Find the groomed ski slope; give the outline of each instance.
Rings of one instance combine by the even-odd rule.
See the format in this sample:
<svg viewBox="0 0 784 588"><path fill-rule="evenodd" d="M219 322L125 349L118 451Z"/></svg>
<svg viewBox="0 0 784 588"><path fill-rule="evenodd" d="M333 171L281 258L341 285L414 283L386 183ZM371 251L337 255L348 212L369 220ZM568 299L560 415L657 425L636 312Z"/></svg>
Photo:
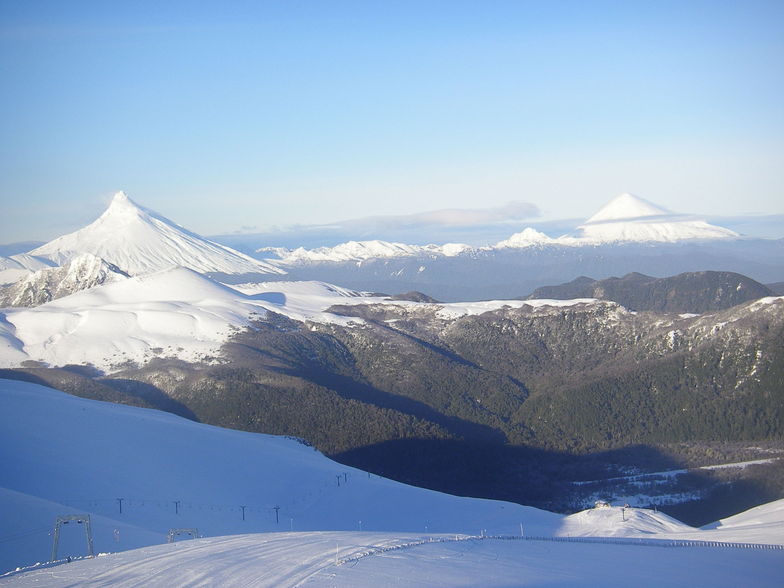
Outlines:
<svg viewBox="0 0 784 588"><path fill-rule="evenodd" d="M514 586L553 588L697 587L736 588L740 586L779 587L784 566L784 551L697 547L687 548L520 540L348 532L310 532L246 535L182 541L27 571L0 577L0 586L28 587L107 586L127 588L153 586L289 587L464 587L508 588Z"/></svg>

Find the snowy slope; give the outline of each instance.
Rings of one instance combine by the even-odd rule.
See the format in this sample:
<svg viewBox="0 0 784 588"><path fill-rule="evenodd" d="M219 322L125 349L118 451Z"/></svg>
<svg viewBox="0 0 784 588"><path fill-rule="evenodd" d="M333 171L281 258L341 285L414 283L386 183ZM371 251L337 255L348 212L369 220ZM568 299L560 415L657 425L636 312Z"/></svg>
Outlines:
<svg viewBox="0 0 784 588"><path fill-rule="evenodd" d="M235 329L246 326L255 318L261 318L270 310L301 320L347 324L360 321L322 312L335 303L364 302L357 293L320 283L295 283L279 282L246 287L247 294L218 283L193 271L179 267L92 288L30 309L7 309L0 313L0 367L13 367L27 359L45 362L51 365L90 364L105 370L128 361L143 363L154 357L176 357L188 361L198 361L214 355Z"/></svg>
<svg viewBox="0 0 784 588"><path fill-rule="evenodd" d="M635 537L647 535L663 536L678 533L686 534L691 537L697 537L695 529L663 513L645 509L617 507L601 507L586 510L567 516L559 530L559 534L569 536Z"/></svg>
<svg viewBox="0 0 784 588"><path fill-rule="evenodd" d="M361 319L330 314L325 310L336 304L368 304L384 302L384 298L370 296L320 282L274 282L242 284L231 287L221 284L193 271L180 267L102 285L31 308L6 309L0 312L0 367L14 367L29 359L57 366L72 364L89 364L106 371L129 361L142 364L155 357L175 357L188 361L203 361L215 356L235 329L244 327L271 311L296 320L346 325L363 323ZM511 306L573 305L591 301L590 299L567 301L494 301L474 303L433 304L399 301L393 304L404 306L421 305L432 309L445 319Z"/></svg>
<svg viewBox="0 0 784 588"><path fill-rule="evenodd" d="M779 500L767 504L755 507L733 516L705 526L703 529L713 531L715 537L731 537L738 541L755 542L765 542L773 538L778 538L779 542L784 544L784 500Z"/></svg>
<svg viewBox="0 0 784 588"><path fill-rule="evenodd" d="M47 258L60 265L80 253L90 253L105 260L132 275L137 275L161 270L174 266L186 267L199 272L218 272L230 274L255 273L284 273L279 269L222 245L212 242L181 227L152 211L137 205L122 192L118 192L105 212L93 223L75 232L58 238L31 251L31 255Z"/></svg>
<svg viewBox="0 0 784 588"><path fill-rule="evenodd" d="M300 530L346 530L451 533L512 533L524 522L530 533L550 534L562 517L532 508L495 501L456 497L392 482L333 462L311 448L291 439L223 429L192 422L167 413L83 399L30 383L0 380L0 517L5 523L0 539L16 537L0 544L0 570L48 560L52 544L48 534L56 514L90 513L93 518L96 551L116 551L164 541L169 528L197 527L202 535L211 536L240 533ZM84 554L84 531L69 527L62 554ZM120 543L114 539L113 529L120 529Z"/></svg>
<svg viewBox="0 0 784 588"><path fill-rule="evenodd" d="M13 326L13 336L24 342L24 351L29 358L55 365L90 363L102 368L128 361L143 362L154 354L165 356L177 356L186 360L196 360L217 350L230 333L232 325L247 325L252 312L264 313L263 309L232 290L185 268L175 268L157 273L141 276L83 291L33 308L6 310L6 321ZM1 354L0 365L13 365Z"/></svg>

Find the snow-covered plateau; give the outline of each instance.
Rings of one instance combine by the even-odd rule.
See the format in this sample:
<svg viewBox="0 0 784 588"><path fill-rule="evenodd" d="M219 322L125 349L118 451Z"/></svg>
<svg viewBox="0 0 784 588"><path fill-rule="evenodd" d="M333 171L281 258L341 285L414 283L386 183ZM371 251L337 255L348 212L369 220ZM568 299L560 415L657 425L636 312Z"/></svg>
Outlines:
<svg viewBox="0 0 784 588"><path fill-rule="evenodd" d="M223 429L195 423L166 413L81 399L31 383L0 380L0 489L0 511L5 529L0 538L0 568L11 571L0 577L0 585L17 586L219 586L685 586L779 586L784 563L784 506L780 500L696 530L660 513L639 509L604 507L566 516L509 503L452 496L408 486L338 464L295 440ZM67 561L87 555L85 524L62 525L55 564L50 564L55 517L71 514L89 515L95 557ZM170 530L195 531L201 538L165 543Z"/></svg>

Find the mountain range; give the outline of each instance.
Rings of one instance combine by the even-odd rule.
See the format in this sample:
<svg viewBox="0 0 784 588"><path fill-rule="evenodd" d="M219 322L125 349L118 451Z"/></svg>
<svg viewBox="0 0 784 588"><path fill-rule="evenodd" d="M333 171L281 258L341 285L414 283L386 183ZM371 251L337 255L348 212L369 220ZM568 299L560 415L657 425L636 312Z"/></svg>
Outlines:
<svg viewBox="0 0 784 588"><path fill-rule="evenodd" d="M784 240L751 239L692 216L672 213L632 194L622 194L612 200L593 216L570 232L555 238L529 227L493 245L478 247L455 243L423 246L379 241L350 242L331 247L311 249L264 248L256 252L287 272L287 279L331 281L353 289L392 293L417 290L444 301L476 300L519 297L539 287L569 281L580 275L591 275L599 279L636 272L662 277L678 273L708 270L738 272L764 283L781 281L784 275L780 261L784 255Z"/></svg>
<svg viewBox="0 0 784 588"><path fill-rule="evenodd" d="M3 263L22 276L0 292L4 304L27 305L0 309L0 365L4 376L49 384L79 395L168 410L207 423L246 430L303 437L340 462L409 483L458 494L496 498L565 511L578 509L628 471L653 472L721 461L756 461L779 453L784 415L781 342L784 337L784 302L747 273L782 275L781 241L746 240L726 230L673 214L625 194L578 228L579 234L550 240L528 230L485 250L458 245L419 248L368 243L343 247L340 258L260 261L200 237L134 203L120 192L97 222ZM691 508L690 523L707 521L784 494L779 457L725 475L673 476L672 483L625 496L635 504ZM519 299L557 276L594 276ZM515 292L507 299L455 300L466 293ZM716 270L708 261L746 265L744 275ZM626 263L637 273L610 280L601 277L607 271L620 274ZM682 265L699 266L700 271L671 275ZM399 297L380 294L419 290ZM653 278L638 272L655 266ZM416 267L414 281L405 272Z"/></svg>
<svg viewBox="0 0 784 588"><path fill-rule="evenodd" d="M0 286L16 284L14 291L0 292L3 305L24 305L60 296L98 283L94 277L62 276L59 281L70 284L43 295L21 294L25 288L41 289L49 279L46 273L30 278L31 273L63 265L76 255L89 254L130 276L181 266L229 283L268 280L298 281L309 280L339 284L352 290L396 293L418 290L437 299L451 301L516 298L539 287L572 280L576 276L589 274L601 279L636 271L662 277L676 273L710 270L738 272L764 283L784 281L780 260L784 254L784 240L746 239L734 232L687 215L674 214L629 193L618 196L573 231L555 239L529 227L493 245L478 247L454 243L439 245L411 245L373 240L312 249L265 248L256 252L259 260L194 234L153 211L139 206L120 191L97 220L80 230L40 246L27 253L0 258ZM28 286L18 283L28 277Z"/></svg>
<svg viewBox="0 0 784 588"><path fill-rule="evenodd" d="M637 273L631 273L619 278L615 277L599 280L581 276L565 284L538 288L526 299L559 299L592 298L616 301L630 310L687 313L698 313L729 308L744 302L777 295L772 289L740 274L729 272L705 271L688 273L662 278L656 278Z"/></svg>

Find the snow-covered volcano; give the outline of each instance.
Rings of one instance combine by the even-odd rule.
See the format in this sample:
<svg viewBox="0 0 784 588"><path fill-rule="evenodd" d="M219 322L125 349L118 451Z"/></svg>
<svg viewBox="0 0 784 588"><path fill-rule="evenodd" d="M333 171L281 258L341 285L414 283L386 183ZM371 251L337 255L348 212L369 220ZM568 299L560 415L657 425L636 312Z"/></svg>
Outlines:
<svg viewBox="0 0 784 588"><path fill-rule="evenodd" d="M258 273L286 273L279 269L227 247L208 240L179 226L155 212L136 204L122 192L118 192L105 212L93 223L73 233L62 236L30 252L31 255L49 259L60 265L80 253L89 253L106 261L131 275L136 275L163 270L173 266L182 266L202 273L215 272L231 274Z"/></svg>
<svg viewBox="0 0 784 588"><path fill-rule="evenodd" d="M738 238L738 234L728 229L713 225L688 215L676 214L632 194L625 193L616 197L565 238L571 238L588 243L627 242L673 242L689 240L708 240Z"/></svg>

